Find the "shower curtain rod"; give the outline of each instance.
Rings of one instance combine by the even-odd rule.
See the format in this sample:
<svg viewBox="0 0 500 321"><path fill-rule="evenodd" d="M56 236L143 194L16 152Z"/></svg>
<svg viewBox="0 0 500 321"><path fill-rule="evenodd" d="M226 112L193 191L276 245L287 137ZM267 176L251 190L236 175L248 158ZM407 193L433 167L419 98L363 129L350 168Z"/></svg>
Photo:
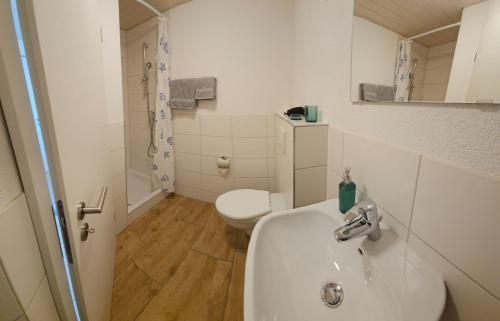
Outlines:
<svg viewBox="0 0 500 321"><path fill-rule="evenodd" d="M461 22L457 22L452 24L437 28L433 30L425 32L409 38L406 39L411 40L425 36L436 32L452 28L458 26L460 26Z"/></svg>
<svg viewBox="0 0 500 321"><path fill-rule="evenodd" d="M164 17L163 14L156 9L154 7L143 0L136 0L136 2L142 5L152 11L158 16L160 17Z"/></svg>

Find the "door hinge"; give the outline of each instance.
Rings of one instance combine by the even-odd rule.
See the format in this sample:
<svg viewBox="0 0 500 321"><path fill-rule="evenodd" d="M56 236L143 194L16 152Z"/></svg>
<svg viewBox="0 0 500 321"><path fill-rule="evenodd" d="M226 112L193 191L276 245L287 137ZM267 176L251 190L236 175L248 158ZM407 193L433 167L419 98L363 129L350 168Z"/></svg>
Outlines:
<svg viewBox="0 0 500 321"><path fill-rule="evenodd" d="M70 264L73 264L73 260L68 229L66 220L62 201L58 199L57 203L58 215L60 223L60 225L62 229L62 236L63 240L62 240L64 247L62 250L65 251L66 256Z"/></svg>

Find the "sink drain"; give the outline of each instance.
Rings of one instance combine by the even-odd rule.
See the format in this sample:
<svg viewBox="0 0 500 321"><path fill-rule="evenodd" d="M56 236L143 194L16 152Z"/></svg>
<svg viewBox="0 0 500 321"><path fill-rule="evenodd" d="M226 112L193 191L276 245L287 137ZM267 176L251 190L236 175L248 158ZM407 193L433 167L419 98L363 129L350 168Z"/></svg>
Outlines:
<svg viewBox="0 0 500 321"><path fill-rule="evenodd" d="M322 300L327 307L333 308L337 308L342 303L344 296L343 290L340 284L334 283L335 282L330 282L323 286L323 287L321 291L321 296Z"/></svg>

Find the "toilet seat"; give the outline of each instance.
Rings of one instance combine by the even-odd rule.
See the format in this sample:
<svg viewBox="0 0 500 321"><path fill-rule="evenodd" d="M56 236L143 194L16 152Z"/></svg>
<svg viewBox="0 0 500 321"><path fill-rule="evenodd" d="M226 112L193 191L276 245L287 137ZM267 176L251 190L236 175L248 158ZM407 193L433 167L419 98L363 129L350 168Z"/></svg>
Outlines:
<svg viewBox="0 0 500 321"><path fill-rule="evenodd" d="M241 189L228 192L223 194L218 197L215 203L216 208L220 215L226 218L230 221L242 223L245 222L253 222L255 219L268 214L272 212L270 201L270 193L266 191L247 189Z"/></svg>

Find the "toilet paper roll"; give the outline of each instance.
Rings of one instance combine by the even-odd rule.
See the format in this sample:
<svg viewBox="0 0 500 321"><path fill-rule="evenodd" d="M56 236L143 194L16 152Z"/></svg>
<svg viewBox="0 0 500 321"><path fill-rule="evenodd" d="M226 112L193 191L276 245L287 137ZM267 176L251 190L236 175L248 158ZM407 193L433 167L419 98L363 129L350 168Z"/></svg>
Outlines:
<svg viewBox="0 0 500 321"><path fill-rule="evenodd" d="M230 166L230 161L228 157L226 156L220 156L217 160L217 167L220 169L228 169Z"/></svg>

